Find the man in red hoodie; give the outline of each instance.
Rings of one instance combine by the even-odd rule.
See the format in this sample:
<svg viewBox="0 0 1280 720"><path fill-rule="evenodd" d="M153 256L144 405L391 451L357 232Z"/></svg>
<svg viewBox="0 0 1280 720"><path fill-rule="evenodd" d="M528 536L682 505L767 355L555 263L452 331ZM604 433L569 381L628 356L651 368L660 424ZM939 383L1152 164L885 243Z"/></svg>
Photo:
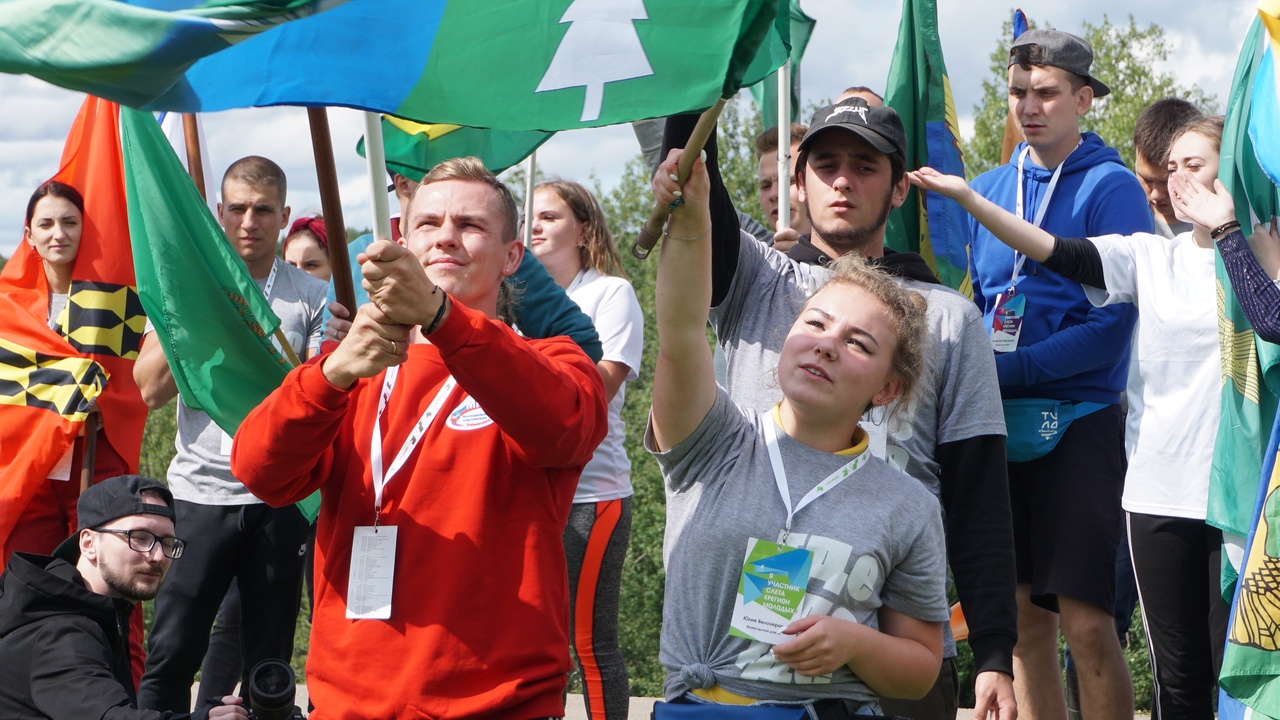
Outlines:
<svg viewBox="0 0 1280 720"><path fill-rule="evenodd" d="M299 500L316 490L323 492L316 541L316 598L307 676L316 719L397 717L532 719L562 716L568 655L566 575L561 537L581 470L606 432L604 383L590 359L567 337L527 341L502 322L505 278L516 270L524 250L517 239L515 204L508 190L473 157L443 162L424 178L409 207L404 240L374 242L365 252L363 272L371 303L360 308L348 335L336 350L298 368L240 427L232 453L232 469L257 496L276 506Z"/></svg>

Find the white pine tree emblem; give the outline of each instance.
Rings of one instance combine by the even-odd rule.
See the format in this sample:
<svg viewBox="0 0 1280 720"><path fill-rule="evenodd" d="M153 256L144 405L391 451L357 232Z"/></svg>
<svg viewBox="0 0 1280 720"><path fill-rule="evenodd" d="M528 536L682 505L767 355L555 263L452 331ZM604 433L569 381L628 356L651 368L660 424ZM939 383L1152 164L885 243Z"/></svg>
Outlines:
<svg viewBox="0 0 1280 720"><path fill-rule="evenodd" d="M559 23L571 23L535 92L541 92L583 86L586 90L580 122L591 122L600 117L605 83L647 76L654 74L632 21L648 19L643 0L574 0L567 8Z"/></svg>

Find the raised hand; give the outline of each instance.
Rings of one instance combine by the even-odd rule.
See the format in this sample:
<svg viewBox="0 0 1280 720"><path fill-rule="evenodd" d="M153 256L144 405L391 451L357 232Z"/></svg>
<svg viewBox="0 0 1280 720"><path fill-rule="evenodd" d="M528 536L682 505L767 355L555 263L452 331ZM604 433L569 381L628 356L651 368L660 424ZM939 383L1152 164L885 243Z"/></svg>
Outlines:
<svg viewBox="0 0 1280 720"><path fill-rule="evenodd" d="M1208 188L1192 175L1183 171L1169 173L1168 185L1175 214L1201 227L1211 230L1236 219L1233 200L1219 179L1215 178L1213 190Z"/></svg>
<svg viewBox="0 0 1280 720"><path fill-rule="evenodd" d="M369 296L370 302L379 309L389 322L408 326L429 324L446 296L427 276L420 261L404 246L388 241L378 241L371 244L357 259L361 262L362 284Z"/></svg>
<svg viewBox="0 0 1280 720"><path fill-rule="evenodd" d="M906 173L910 183L922 189L936 192L965 204L969 197L973 192L963 177L943 174L928 166Z"/></svg>

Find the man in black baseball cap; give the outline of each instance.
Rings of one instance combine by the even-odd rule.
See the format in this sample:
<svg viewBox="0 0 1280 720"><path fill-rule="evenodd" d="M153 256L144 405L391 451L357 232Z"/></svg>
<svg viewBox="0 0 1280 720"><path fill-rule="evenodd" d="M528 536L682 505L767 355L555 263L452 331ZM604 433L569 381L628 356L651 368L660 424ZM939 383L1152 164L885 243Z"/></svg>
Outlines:
<svg viewBox="0 0 1280 720"><path fill-rule="evenodd" d="M181 718L189 715L137 710L128 649L128 618L137 602L154 598L172 560L181 556L185 544L175 536L173 498L168 489L156 481L134 475L112 477L87 489L81 496L77 505L79 531L56 548L53 557L14 552L0 581L0 675L0 718L90 718L150 719ZM225 697L224 705L196 713L199 718L247 718L239 697Z"/></svg>
<svg viewBox="0 0 1280 720"><path fill-rule="evenodd" d="M809 214L813 231L807 241L803 239L796 249L807 245L832 259L854 250L871 257L881 256L886 219L890 211L904 202L907 191L905 175L905 131L898 113L889 107L868 105L862 98L854 97L817 110L800 145L796 165L800 199Z"/></svg>

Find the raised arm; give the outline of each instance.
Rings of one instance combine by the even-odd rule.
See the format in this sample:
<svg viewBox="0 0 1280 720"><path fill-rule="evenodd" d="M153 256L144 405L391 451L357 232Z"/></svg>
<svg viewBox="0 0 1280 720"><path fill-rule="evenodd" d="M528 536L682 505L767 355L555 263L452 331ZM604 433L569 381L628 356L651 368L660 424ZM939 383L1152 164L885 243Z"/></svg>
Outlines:
<svg viewBox="0 0 1280 720"><path fill-rule="evenodd" d="M990 201L972 189L962 177L942 174L930 167L923 167L916 171L908 172L907 176L912 184L922 189L935 192L955 200L981 224L1006 245L1038 262L1044 262L1054 251L1054 236Z"/></svg>
<svg viewBox="0 0 1280 720"><path fill-rule="evenodd" d="M708 203L708 174L702 161L695 162L689 180L682 189L677 186L674 173L682 150L672 150L658 169L653 182L654 199L661 204L682 203L672 213L661 246L656 285L656 313L658 344L653 391L652 420L655 441L659 450L669 450L691 435L712 408L716 394L713 360L706 332L712 293L711 265L710 214Z"/></svg>
<svg viewBox="0 0 1280 720"><path fill-rule="evenodd" d="M713 130L705 144L705 163L709 180L708 199L710 218L712 256L711 261L712 292L710 306L718 307L727 295L737 268L738 261L740 229L737 212L722 179L718 166L717 132ZM666 158L672 149L684 149L699 117L696 113L668 117L664 133L661 157Z"/></svg>
<svg viewBox="0 0 1280 720"><path fill-rule="evenodd" d="M601 340L591 320L555 281L531 252L525 252L518 268L512 278L513 284L519 291L519 299L515 312L515 323L527 337L544 338L559 336L569 336L594 362L599 362L603 355Z"/></svg>

